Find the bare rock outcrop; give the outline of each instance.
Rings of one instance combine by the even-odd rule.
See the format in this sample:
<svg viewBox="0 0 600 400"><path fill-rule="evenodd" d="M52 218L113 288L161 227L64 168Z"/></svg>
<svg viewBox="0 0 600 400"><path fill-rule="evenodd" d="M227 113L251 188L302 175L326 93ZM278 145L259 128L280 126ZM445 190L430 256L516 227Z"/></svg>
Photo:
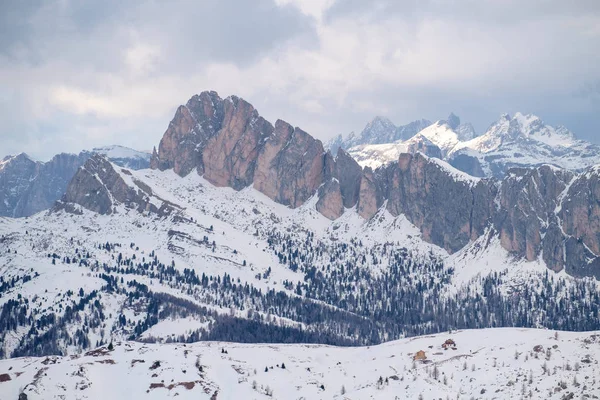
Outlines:
<svg viewBox="0 0 600 400"><path fill-rule="evenodd" d="M301 205L315 193L324 180L324 159L325 155L322 143L299 128L294 128L283 120L278 120L275 125L275 129L272 135L267 138L259 154L255 173L254 186L258 190L277 202L295 208Z"/></svg>
<svg viewBox="0 0 600 400"><path fill-rule="evenodd" d="M216 92L202 92L201 94L193 96L186 104L179 107L173 119L170 123L160 142L157 155L151 161L152 167L162 170L173 168L174 172L181 176L185 176L195 168L198 168L199 173L204 173L203 150L208 140L215 136L220 129L223 120L224 108L223 101Z"/></svg>
<svg viewBox="0 0 600 400"><path fill-rule="evenodd" d="M421 230L424 239L451 252L457 251L482 234L489 223L493 214L494 187L488 181L464 180L454 178L450 171L419 153L413 154L402 154L397 164L393 164L385 169L385 195L388 211L393 215L403 214Z"/></svg>
<svg viewBox="0 0 600 400"><path fill-rule="evenodd" d="M382 205L384 200L383 192L381 186L381 181L372 170L371 168L367 167L363 170L360 182L359 189L359 196L357 208L358 214L365 219L369 219L374 216Z"/></svg>
<svg viewBox="0 0 600 400"><path fill-rule="evenodd" d="M343 201L343 206L346 208L351 208L358 204L361 180L363 172L361 167L359 165L346 151L339 147L333 166L333 176L338 180Z"/></svg>
<svg viewBox="0 0 600 400"><path fill-rule="evenodd" d="M316 210L329 219L334 220L340 217L344 212L344 206L339 182L336 178L332 178L320 187L318 192L319 196L319 199L316 205Z"/></svg>
<svg viewBox="0 0 600 400"><path fill-rule="evenodd" d="M600 254L600 169L594 168L589 171L577 177L570 186L564 198L560 212L560 216L563 221L563 229L568 235L572 236L586 244L589 249L596 254Z"/></svg>
<svg viewBox="0 0 600 400"><path fill-rule="evenodd" d="M500 206L495 219L495 225L500 235L501 243L505 249L530 261L537 259L542 249L542 239L552 224L557 226L550 231L548 239L556 244L560 243L559 235L557 231L558 221L554 212L558 204L558 198L572 178L572 173L545 166L533 169L527 169L517 168L510 171L500 185L498 202ZM552 265L552 270L559 267L554 263L561 258L561 249L552 248L548 243L546 258Z"/></svg>
<svg viewBox="0 0 600 400"><path fill-rule="evenodd" d="M72 210L72 205L76 204L90 211L105 215L114 213L117 205L122 204L129 208L134 208L141 212L146 211L158 213L168 213L168 205L166 204L160 209L150 202L148 189L130 187L106 158L94 153L77 172L69 184L65 193L61 200L56 203L53 209L55 211L63 209Z"/></svg>
<svg viewBox="0 0 600 400"><path fill-rule="evenodd" d="M204 169L204 177L217 186L228 186L238 190L252 184L257 160L262 143L273 131L273 126L258 114L254 107L244 100L233 96L224 101L224 118L219 133L208 140L202 154Z"/></svg>

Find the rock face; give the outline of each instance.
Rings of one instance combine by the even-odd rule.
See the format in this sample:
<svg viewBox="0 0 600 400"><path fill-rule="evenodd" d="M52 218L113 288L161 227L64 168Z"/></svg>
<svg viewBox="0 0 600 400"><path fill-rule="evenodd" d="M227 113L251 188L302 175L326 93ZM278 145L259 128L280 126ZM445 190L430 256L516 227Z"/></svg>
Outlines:
<svg viewBox="0 0 600 400"><path fill-rule="evenodd" d="M195 168L198 168L199 173L204 173L203 150L208 140L215 136L220 129L224 118L224 102L216 92L204 92L199 95L193 96L186 104L179 107L174 117L160 142L158 152L151 161L151 167L164 170L173 168L175 172L181 176L185 176Z"/></svg>
<svg viewBox="0 0 600 400"><path fill-rule="evenodd" d="M91 152L85 151L78 154L68 154L64 153L56 155L50 160L46 162L34 161L23 153L13 157L9 156L0 161L0 216L17 217L26 217L49 208L64 194L68 184L78 170L93 153L105 154L113 163L135 169L148 168L150 155L120 146L109 146L103 148L95 149Z"/></svg>
<svg viewBox="0 0 600 400"><path fill-rule="evenodd" d="M336 179L331 179L318 189L319 199L316 205L316 209L324 216L332 220L339 218L344 213L344 207L339 181Z"/></svg>
<svg viewBox="0 0 600 400"><path fill-rule="evenodd" d="M343 206L346 208L353 208L357 203L359 198L360 186L363 171L356 161L344 150L340 148L337 153L336 159L333 167L334 171L334 177L338 180L343 201Z"/></svg>
<svg viewBox="0 0 600 400"><path fill-rule="evenodd" d="M312 196L324 181L324 163L325 155L322 143L298 128L294 128L285 122L278 119L275 125L275 133L267 139L258 157L255 181L255 188L262 192L277 202L295 208L301 205Z"/></svg>
<svg viewBox="0 0 600 400"><path fill-rule="evenodd" d="M239 190L253 184L255 188L277 202L295 208L301 205L314 194L324 182L324 152L322 143L298 128L294 128L283 121L277 121L274 127L260 116L253 106L242 99L232 96L224 100L214 92L204 92L189 100L186 106L180 106L163 137L151 163L151 167L163 170L173 168L176 173L183 176L195 169L209 181L218 186L227 186Z"/></svg>
<svg viewBox="0 0 600 400"><path fill-rule="evenodd" d="M381 180L371 169L366 167L362 175L359 187L359 198L357 208L359 215L366 219L369 219L374 216L382 205L384 200L383 193L381 186Z"/></svg>
<svg viewBox="0 0 600 400"><path fill-rule="evenodd" d="M541 257L549 268L558 272L565 268L573 275L600 276L600 170L595 170L579 175L550 166L511 169L502 180L472 178L437 159L427 140L418 141L418 134L409 141L415 145L412 151L399 154L397 160L376 169L362 168L344 149L339 149L335 158L323 149L322 143L300 129L280 120L273 126L261 117L249 103L234 96L223 100L214 92L205 92L194 97L178 109L152 158L152 167L160 169L172 168L182 176L195 169L209 181L218 186L227 186L237 190L251 186L275 201L293 208L299 207L316 194L316 210L329 219L339 218L346 209L356 207L357 213L368 220L384 207L393 216L403 215L420 230L424 239L445 249L450 253L457 252L487 232L497 234L503 247L516 257L533 261ZM466 154L452 159L462 170L469 169L476 175L484 175L478 158ZM395 128L384 120L373 122L370 132L379 131L389 134ZM102 201L89 207L108 212L111 206L100 193ZM84 184L91 190L103 190L86 176ZM127 203L134 193L124 192L118 197L120 202ZM458 118L451 115L448 122L457 128L461 126ZM80 193L68 193L83 202ZM118 180L112 184L119 190ZM145 204L139 198L135 204ZM509 124L506 133L512 133Z"/></svg>
<svg viewBox="0 0 600 400"><path fill-rule="evenodd" d="M388 211L395 216L403 214L415 225L420 228L424 239L442 247L451 252L457 251L482 234L491 219L493 212L493 201L496 189L489 181L466 180L457 180L445 169L421 154L402 154L398 162L380 170L375 174L366 174L361 186L359 205L359 211L364 218L372 217L386 198ZM380 182L373 182L374 178Z"/></svg>
<svg viewBox="0 0 600 400"><path fill-rule="evenodd" d="M557 226L551 229L548 240L556 242L558 221L554 214L559 196L566 187L572 177L571 173L554 169L548 166L544 166L537 169L513 169L502 182L500 186L499 200L500 208L496 214L495 225L500 234L502 246L511 252L523 256L530 261L537 259L542 249L542 237L553 224ZM550 253L544 255L551 263L551 268L555 268L555 262L560 259L560 251L547 246ZM551 252L558 252L554 257Z"/></svg>
<svg viewBox="0 0 600 400"><path fill-rule="evenodd" d="M55 156L49 161L45 163L33 161L23 153L14 157L6 157L0 164L0 216L22 217L31 215L48 208L63 194L69 182L77 170L85 161L89 157L89 153L71 154L60 154Z"/></svg>
<svg viewBox="0 0 600 400"><path fill-rule="evenodd" d="M250 185L253 181L258 155L264 141L273 131L272 125L258 115L257 111L249 103L237 97L231 97L224 104L224 118L221 124L221 130L217 135L210 138L202 152L202 157L204 169L204 177L217 186L228 186L238 190Z"/></svg>
<svg viewBox="0 0 600 400"><path fill-rule="evenodd" d="M149 189L141 185L137 189L129 186L108 160L103 155L93 154L77 172L70 182L62 199L55 204L54 211L65 209L71 211L70 205L76 204L88 210L105 215L116 212L116 206L122 204L129 208L134 208L141 212L146 211L157 213L168 213L168 209L162 207L160 209L150 202ZM127 174L127 170L122 170L122 173Z"/></svg>

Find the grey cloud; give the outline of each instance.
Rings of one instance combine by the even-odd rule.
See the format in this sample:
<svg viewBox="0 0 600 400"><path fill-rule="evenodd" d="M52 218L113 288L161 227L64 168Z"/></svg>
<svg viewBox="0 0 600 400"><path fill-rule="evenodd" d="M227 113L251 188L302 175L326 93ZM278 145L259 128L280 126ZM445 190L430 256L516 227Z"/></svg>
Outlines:
<svg viewBox="0 0 600 400"><path fill-rule="evenodd" d="M600 3L596 0L576 0L572 1L554 0L530 0L526 1L516 0L491 1L487 0L463 0L459 1L437 0L374 0L366 2L361 0L338 0L327 12L325 16L329 21L342 17L365 17L375 20L400 17L406 20L429 18L450 18L467 21L478 21L482 23L511 24L554 16L582 16L600 13Z"/></svg>
<svg viewBox="0 0 600 400"><path fill-rule="evenodd" d="M369 43L380 44L406 34L406 39L397 43L403 58L422 56L423 64L409 62L406 73L423 79L423 70L434 77L449 76L449 80L431 79L399 80L374 74L363 77L367 85L352 85L350 81L363 79L358 73L349 75L348 87L326 69L336 62L321 50L316 21L291 6L277 7L273 0L133 1L0 1L0 133L4 152L26 151L44 159L59 151L76 151L97 145L116 143L147 150L158 142L176 107L201 90L217 89L221 96L239 94L252 103L271 121L280 117L322 139L362 128L374 115L383 114L399 125L418 118L441 119L453 111L464 121L471 121L480 133L504 112L536 113L550 124L564 124L581 137L600 143L597 119L600 109L598 97L600 31L591 29L600 21L600 2L596 0L570 2L551 0L518 1L374 0L339 0L324 14L324 27L329 29L346 20L358 36L340 44L350 46L365 33L377 35L354 49L356 63L369 58ZM43 100L31 107L39 86L69 87L131 104L147 93L168 100L171 108L151 104L153 111L132 116L104 116L78 112ZM137 44L156 46L160 51L148 76L132 76L124 62L125 51ZM237 66L227 88L202 78L207 65L230 64ZM381 64L397 63L395 48L382 46ZM425 31L425 39L419 29L431 21L442 22L442 29ZM142 90L139 94L124 93L123 83ZM264 73L273 73L273 79L258 79ZM269 60L263 73L261 62L267 56ZM351 71L369 71L347 65ZM384 25L380 32L367 29ZM31 108L44 110L40 117ZM276 65L287 58L292 63ZM470 75L459 70L475 71Z"/></svg>
<svg viewBox="0 0 600 400"><path fill-rule="evenodd" d="M48 57L69 56L74 61L87 61L96 66L103 60L109 65L115 49L124 39L119 33L130 31L139 33L140 38L160 43L174 59L168 61L181 65L181 61L202 60L247 63L296 35L314 30L313 22L292 7L278 7L270 0L206 0L202 1L180 0L166 2L154 1L86 1L64 2L56 0L45 3L9 0L2 5L0 53L11 54L24 47L30 62L39 62ZM102 60L93 55L99 54ZM102 48L107 44L112 47Z"/></svg>

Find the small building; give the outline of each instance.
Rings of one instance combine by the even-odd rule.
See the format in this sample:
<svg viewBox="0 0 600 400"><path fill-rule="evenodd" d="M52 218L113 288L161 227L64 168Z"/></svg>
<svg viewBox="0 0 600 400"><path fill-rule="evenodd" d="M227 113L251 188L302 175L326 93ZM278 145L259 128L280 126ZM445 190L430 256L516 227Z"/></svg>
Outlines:
<svg viewBox="0 0 600 400"><path fill-rule="evenodd" d="M456 343L451 339L447 339L442 345L442 348L446 350L446 349L450 348L454 348L456 347Z"/></svg>
<svg viewBox="0 0 600 400"><path fill-rule="evenodd" d="M413 357L413 360L416 361L420 360L421 361L425 360L427 359L426 354L423 350L419 350Z"/></svg>

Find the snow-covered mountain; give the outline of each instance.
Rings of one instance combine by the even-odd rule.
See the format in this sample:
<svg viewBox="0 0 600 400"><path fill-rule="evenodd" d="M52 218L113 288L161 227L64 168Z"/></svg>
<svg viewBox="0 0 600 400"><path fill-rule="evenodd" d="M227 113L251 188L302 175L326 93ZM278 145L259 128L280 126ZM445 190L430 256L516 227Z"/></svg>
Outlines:
<svg viewBox="0 0 600 400"><path fill-rule="evenodd" d="M27 154L22 153L16 156L6 156L0 163L0 216L25 217L49 208L64 194L67 185L76 172L92 154L102 154L108 157L111 161L120 166L132 169L148 169L151 155L121 146L107 146L75 154L60 153L47 162L34 161Z"/></svg>
<svg viewBox="0 0 600 400"><path fill-rule="evenodd" d="M441 158L460 170L474 176L503 178L512 167L534 167L547 164L572 171L579 172L600 163L600 146L577 139L573 133L563 126L553 127L544 123L538 116L516 113L512 118L506 113L481 136L477 136L471 124L461 124L459 118L452 114L445 120L437 121L418 132L409 140L395 140L374 145L367 141L346 149L362 166L374 168L397 161L398 155L405 152L412 153L420 151L429 156ZM421 147L413 145L417 138L423 142Z"/></svg>
<svg viewBox="0 0 600 400"><path fill-rule="evenodd" d="M505 114L487 130L485 134L469 141L462 142L455 147L448 156L448 161L456 167L474 175L480 175L502 177L511 167L529 167L547 164L574 171L581 171L600 162L600 146L576 139L575 135L566 128L561 126L555 128L546 124L538 116L517 113L512 117Z"/></svg>
<svg viewBox="0 0 600 400"><path fill-rule="evenodd" d="M105 346L75 357L22 358L0 362L0 392L8 399L19 399L22 392L28 400L45 399L148 399L174 397L181 399L359 399L518 398L545 399L594 398L600 391L598 359L600 332L578 333L511 328L462 331L396 341L377 346L357 348L343 348L315 345L253 345L219 342L187 344L146 344L135 342L115 342L110 350ZM418 353L423 359L413 360Z"/></svg>
<svg viewBox="0 0 600 400"><path fill-rule="evenodd" d="M442 150L432 141L424 135L418 134L405 141L399 141L391 143L377 144L366 144L354 146L348 150L348 154L362 167L368 167L374 169L387 164L397 161L401 153L408 153L413 154L416 152L420 152L430 157L442 159Z"/></svg>
<svg viewBox="0 0 600 400"><path fill-rule="evenodd" d="M372 344L407 336L445 331L451 328L482 328L500 325L585 330L600 327L598 283L592 279L570 276L583 273L583 266L550 276L544 258L518 259L502 245L508 234L499 237L492 229L455 253L430 243L433 234L410 223L411 213L394 216L383 206L372 219L363 219L355 209L332 221L317 211L318 194L295 210L275 202L250 186L239 191L215 186L194 172L181 178L171 170L127 170L95 156L76 174L64 198L51 212L37 214L27 219L0 218L0 357L76 353L114 340L173 341L220 340L248 342L307 342L343 345ZM576 244L567 241L566 249L577 249ZM433 227L437 235L444 231L441 225ZM431 169L426 175L440 183ZM456 171L454 179L468 179ZM565 305L564 298L578 298Z"/></svg>
<svg viewBox="0 0 600 400"><path fill-rule="evenodd" d="M377 136L377 140L372 140L370 135L364 133L372 131L368 129L373 122L367 126L359 138L350 136L347 141L341 142L341 147L347 150L350 155L363 167L368 166L374 169L378 167L398 160L398 155L402 153L414 153L418 151L432 157L446 159L447 155L460 143L475 138L476 134L470 123L461 124L459 117L452 113L446 120L440 120L433 123L426 121L427 125L420 130L413 133L408 137L389 141L381 141L387 136L383 135ZM331 148L336 148L330 144Z"/></svg>
<svg viewBox="0 0 600 400"><path fill-rule="evenodd" d="M390 120L384 117L376 117L367 124L361 133L357 135L353 132L346 136L339 135L328 142L325 147L335 154L339 148L347 150L355 146L373 144L386 144L399 141L404 141L411 138L420 131L430 125L430 121L423 119L414 121L408 124L399 126L394 125Z"/></svg>
<svg viewBox="0 0 600 400"><path fill-rule="evenodd" d="M409 396L469 393L479 397L511 395L524 381L523 368L545 369L531 392L544 398L552 387L552 396L567 395L571 387L547 378L548 371L568 361L573 369L563 368L565 379L572 379L576 363L593 365L599 356L593 334L554 334L543 329L528 331L518 338L483 328L519 327L582 331L600 331L600 200L600 166L578 174L551 166L514 170L501 180L475 178L436 158L417 153L399 155L396 161L377 169L362 168L341 148L334 158L317 139L281 120L271 126L248 102L234 96L223 99L214 92L203 92L179 107L152 156L150 169L134 170L116 164L103 155L93 153L71 179L62 196L50 210L25 218L0 218L0 358L61 355L65 358L19 359L0 363L0 393L24 394L33 398L65 388L63 396L94 390L102 376L133 377L129 397L141 390L148 397L187 396L260 398L273 388L275 398L286 398L289 384L301 396L343 398L341 385L351 398L398 396L401 389ZM342 349L320 346L185 344L200 341L259 343L307 343L343 346L374 345L407 337L436 334L457 329L484 330L406 340L371 348ZM416 146L435 146L456 123L451 120L409 140ZM426 353L427 361L408 372L419 349ZM282 370L281 363L300 374L257 376ZM480 376L463 362L478 359L481 352ZM447 338L455 339L457 350L439 348ZM597 384L592 381L574 388L593 391ZM244 381L249 370L257 385ZM350 362L352 357L363 360L364 367ZM368 372L356 379L355 367ZM107 348L85 355L88 350L103 346Z"/></svg>
<svg viewBox="0 0 600 400"><path fill-rule="evenodd" d="M136 170L148 168L150 165L151 153L138 151L127 147L116 145L110 145L112 146L107 146L95 148L90 152L105 155L110 160L116 164L123 167Z"/></svg>

